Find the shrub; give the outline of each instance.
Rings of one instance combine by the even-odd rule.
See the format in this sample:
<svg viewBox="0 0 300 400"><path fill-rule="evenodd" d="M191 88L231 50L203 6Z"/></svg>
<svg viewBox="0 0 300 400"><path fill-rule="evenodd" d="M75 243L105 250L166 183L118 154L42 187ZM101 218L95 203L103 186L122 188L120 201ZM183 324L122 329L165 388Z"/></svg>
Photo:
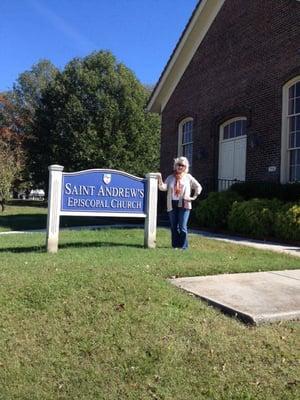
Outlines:
<svg viewBox="0 0 300 400"><path fill-rule="evenodd" d="M258 198L271 199L276 198L282 201L286 202L290 202L299 201L300 197L300 183L283 184L272 182L245 182L241 183L236 183L231 186L230 191L234 191L247 200L254 198Z"/></svg>
<svg viewBox="0 0 300 400"><path fill-rule="evenodd" d="M282 204L279 200L275 199L274 200L260 199L252 199L252 200L236 203L233 204L228 219L228 226L231 231L244 234L250 234L260 238L272 236L274 232L274 227L275 215Z"/></svg>
<svg viewBox="0 0 300 400"><path fill-rule="evenodd" d="M296 204L286 204L276 213L274 229L276 237L287 240L291 240L300 241L300 203Z"/></svg>
<svg viewBox="0 0 300 400"><path fill-rule="evenodd" d="M197 224L204 227L217 228L223 228L227 226L227 218L230 211L233 203L243 200L237 193L229 191L224 192L213 192L209 193L207 198L199 202L195 209L195 213Z"/></svg>

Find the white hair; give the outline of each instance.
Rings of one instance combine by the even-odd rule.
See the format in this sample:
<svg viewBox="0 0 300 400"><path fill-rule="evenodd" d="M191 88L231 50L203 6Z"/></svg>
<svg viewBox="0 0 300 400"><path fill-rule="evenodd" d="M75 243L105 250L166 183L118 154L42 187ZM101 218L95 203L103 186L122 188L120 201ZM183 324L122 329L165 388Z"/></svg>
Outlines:
<svg viewBox="0 0 300 400"><path fill-rule="evenodd" d="M174 171L176 169L176 165L178 164L182 164L186 166L185 172L188 173L189 169L189 162L187 158L182 156L179 157L174 159L174 163L173 167Z"/></svg>

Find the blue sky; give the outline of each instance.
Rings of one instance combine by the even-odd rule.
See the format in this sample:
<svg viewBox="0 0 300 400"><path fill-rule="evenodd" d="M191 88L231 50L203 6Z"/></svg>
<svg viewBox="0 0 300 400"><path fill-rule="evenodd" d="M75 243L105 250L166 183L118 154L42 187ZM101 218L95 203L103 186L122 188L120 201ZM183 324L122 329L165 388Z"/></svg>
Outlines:
<svg viewBox="0 0 300 400"><path fill-rule="evenodd" d="M0 31L0 91L10 89L20 73L28 69L40 59L48 59L59 68L63 68L66 63L75 57L83 57L95 50L111 50L117 59L133 70L142 83L155 84L178 40L198 0L0 0L0 14L1 18Z"/></svg>

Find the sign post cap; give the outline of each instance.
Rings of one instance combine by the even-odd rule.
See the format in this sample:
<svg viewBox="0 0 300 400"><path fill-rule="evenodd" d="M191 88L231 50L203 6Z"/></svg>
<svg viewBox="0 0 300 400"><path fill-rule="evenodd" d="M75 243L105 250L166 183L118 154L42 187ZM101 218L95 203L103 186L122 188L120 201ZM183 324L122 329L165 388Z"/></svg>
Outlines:
<svg viewBox="0 0 300 400"><path fill-rule="evenodd" d="M49 171L63 171L64 167L60 165L56 164L52 165L51 164L48 168Z"/></svg>
<svg viewBox="0 0 300 400"><path fill-rule="evenodd" d="M158 178L159 173L148 173L144 176L147 178Z"/></svg>

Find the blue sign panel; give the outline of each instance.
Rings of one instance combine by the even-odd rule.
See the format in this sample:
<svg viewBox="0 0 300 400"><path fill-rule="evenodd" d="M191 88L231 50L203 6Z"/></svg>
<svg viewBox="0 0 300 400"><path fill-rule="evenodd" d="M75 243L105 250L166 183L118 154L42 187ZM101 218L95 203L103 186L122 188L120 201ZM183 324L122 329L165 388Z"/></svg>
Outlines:
<svg viewBox="0 0 300 400"><path fill-rule="evenodd" d="M145 179L138 178L124 172L112 170L95 169L71 173L63 173L62 180L62 195L61 212L104 213L129 214L141 214L145 213L146 183Z"/></svg>

